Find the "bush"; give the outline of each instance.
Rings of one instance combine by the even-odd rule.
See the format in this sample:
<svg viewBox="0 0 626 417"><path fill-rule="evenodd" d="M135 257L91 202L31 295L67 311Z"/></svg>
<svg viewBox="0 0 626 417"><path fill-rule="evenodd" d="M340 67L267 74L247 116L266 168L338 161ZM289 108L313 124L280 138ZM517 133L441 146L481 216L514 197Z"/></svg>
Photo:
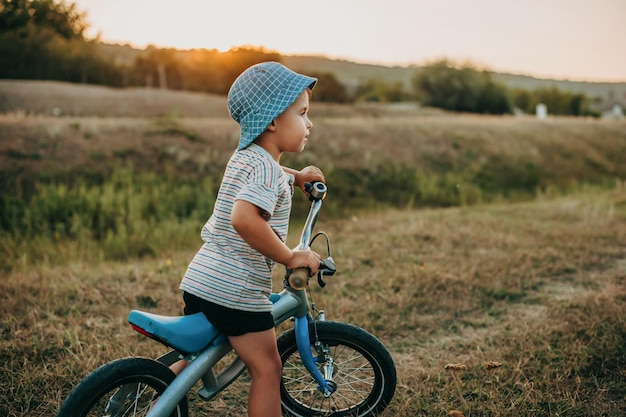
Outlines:
<svg viewBox="0 0 626 417"><path fill-rule="evenodd" d="M310 76L317 78L318 82L315 88L312 98L313 101L322 102L343 103L347 103L351 101L351 99L346 89L338 80L334 74L330 73L311 73Z"/></svg>
<svg viewBox="0 0 626 417"><path fill-rule="evenodd" d="M386 103L391 102L401 102L411 100L413 97L407 92L405 90L401 82L391 83L381 79L372 79L359 85L355 93L355 101L378 102Z"/></svg>
<svg viewBox="0 0 626 417"><path fill-rule="evenodd" d="M536 106L541 103L546 105L550 114L561 115L584 116L589 116L598 117L600 114L590 108L590 102L585 94L564 92L554 87L548 88L540 88L529 92L524 90L516 90L512 93L514 105L520 109L527 113L534 114Z"/></svg>
<svg viewBox="0 0 626 417"><path fill-rule="evenodd" d="M125 259L155 254L157 250L172 249L183 240L189 243L189 236L199 236L199 228L211 213L216 192L213 181L209 178L196 182L172 179L152 173L136 174L132 168L117 168L103 184L87 185L83 180L77 180L70 186L63 183L40 184L38 193L28 200L5 196L0 197L0 236L4 242L0 252L1 264L11 268L22 257L27 255L35 262L50 258L58 245L77 243L77 244L97 247L94 253L106 259ZM47 247L48 253L41 247Z"/></svg>
<svg viewBox="0 0 626 417"><path fill-rule="evenodd" d="M478 113L499 114L510 113L512 109L506 88L494 82L489 72L485 71L481 72L469 65L464 66L459 68L447 60L441 60L429 65L425 66L413 76L412 81L416 95L424 105L431 106L453 111Z"/></svg>
<svg viewBox="0 0 626 417"><path fill-rule="evenodd" d="M516 161L505 160L501 158L492 157L489 161L484 164L474 176L472 182L482 190L490 194L500 194L505 197L509 197L513 194L524 194L528 196L534 196L541 187L543 174L540 166L531 161L526 161L522 160Z"/></svg>

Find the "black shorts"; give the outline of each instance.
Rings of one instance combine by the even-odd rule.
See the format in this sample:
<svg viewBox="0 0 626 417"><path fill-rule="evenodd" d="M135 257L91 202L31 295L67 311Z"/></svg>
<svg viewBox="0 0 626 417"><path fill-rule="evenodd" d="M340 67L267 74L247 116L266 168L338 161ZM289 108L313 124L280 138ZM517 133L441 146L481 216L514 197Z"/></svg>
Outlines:
<svg viewBox="0 0 626 417"><path fill-rule="evenodd" d="M185 303L184 314L188 315L202 312L217 329L229 336L239 336L247 333L264 331L274 327L274 321L271 312L251 312L233 309L222 306L200 298L187 292L183 292L183 299Z"/></svg>

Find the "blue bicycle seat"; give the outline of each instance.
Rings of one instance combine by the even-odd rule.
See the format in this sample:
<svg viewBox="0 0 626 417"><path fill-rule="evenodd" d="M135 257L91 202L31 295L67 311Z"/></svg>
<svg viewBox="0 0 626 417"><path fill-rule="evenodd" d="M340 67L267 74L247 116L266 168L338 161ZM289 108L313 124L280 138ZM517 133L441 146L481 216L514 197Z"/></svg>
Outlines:
<svg viewBox="0 0 626 417"><path fill-rule="evenodd" d="M163 316L136 310L132 310L128 316L128 320L134 329L140 333L156 340L183 353L194 353L201 350L211 343L217 345L227 337L221 333L211 324L203 313L199 313L183 316Z"/></svg>

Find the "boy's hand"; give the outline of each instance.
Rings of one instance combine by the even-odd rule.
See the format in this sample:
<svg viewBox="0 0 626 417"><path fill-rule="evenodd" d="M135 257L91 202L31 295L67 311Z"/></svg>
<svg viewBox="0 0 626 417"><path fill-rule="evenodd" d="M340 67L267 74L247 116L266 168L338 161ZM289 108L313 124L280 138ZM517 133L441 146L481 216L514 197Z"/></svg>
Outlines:
<svg viewBox="0 0 626 417"><path fill-rule="evenodd" d="M305 188L304 184L308 182L310 183L315 182L321 182L325 183L325 179L324 175L321 170L317 167L313 166L308 166L299 171L297 171L294 176L295 178L295 185L299 187L306 194Z"/></svg>
<svg viewBox="0 0 626 417"><path fill-rule="evenodd" d="M292 250L291 257L289 261L286 265L287 268L293 270L303 267L309 268L310 272L310 276L316 275L319 269L320 264L321 260L321 256L317 253L309 250L296 250Z"/></svg>

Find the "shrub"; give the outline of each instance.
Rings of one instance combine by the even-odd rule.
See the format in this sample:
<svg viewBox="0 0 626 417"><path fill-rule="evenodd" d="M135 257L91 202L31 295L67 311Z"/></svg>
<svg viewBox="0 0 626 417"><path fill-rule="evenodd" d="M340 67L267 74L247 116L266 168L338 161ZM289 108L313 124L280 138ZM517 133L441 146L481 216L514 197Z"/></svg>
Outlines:
<svg viewBox="0 0 626 417"><path fill-rule="evenodd" d="M198 235L201 225L211 213L216 192L212 179L208 178L197 182L171 179L154 173L138 174L131 168L118 167L104 183L88 185L82 180L77 180L72 186L62 183L40 184L38 193L28 200L5 196L1 198L0 235L4 241L0 253L1 263L11 269L23 253L38 261L51 256L31 246L47 241L50 253L54 252L56 244L76 242L80 243L95 242L101 257L108 259L125 259L155 254L159 250L170 248L178 242L189 240L189 229L195 229L194 235Z"/></svg>
<svg viewBox="0 0 626 417"><path fill-rule="evenodd" d="M425 66L414 75L412 79L413 86L416 94L423 104L448 110L463 112L498 114L511 113L511 106L506 89L493 81L489 72L485 71L479 71L470 65L458 67L446 59Z"/></svg>

